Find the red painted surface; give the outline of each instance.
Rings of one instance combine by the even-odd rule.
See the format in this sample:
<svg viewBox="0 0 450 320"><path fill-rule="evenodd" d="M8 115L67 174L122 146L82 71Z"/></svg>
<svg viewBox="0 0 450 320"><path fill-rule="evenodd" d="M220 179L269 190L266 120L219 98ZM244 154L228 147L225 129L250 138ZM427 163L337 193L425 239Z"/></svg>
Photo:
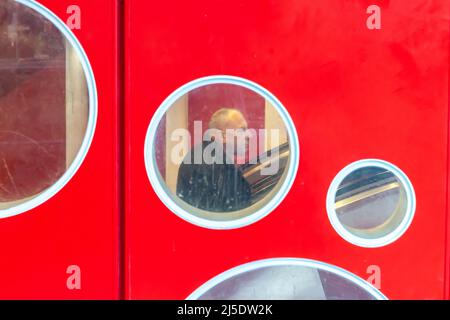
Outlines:
<svg viewBox="0 0 450 320"><path fill-rule="evenodd" d="M99 95L99 114L96 132L90 151L78 172L62 191L33 211L0 221L0 241L3 245L0 269L0 299L71 299L120 298L121 276L125 277L125 299L183 299L209 279L230 268L254 260L277 257L311 258L342 267L364 278L369 265L380 265L382 292L392 299L412 299L449 298L450 237L446 212L449 201L450 175L448 91L450 2L437 0L385 1L350 0L296 1L168 1L162 2L126 1L125 12L118 12L117 0L41 0L43 4L65 20L67 6L75 4L82 8L82 29L74 32L86 51L93 67ZM178 218L165 207L151 188L144 166L144 141L149 122L160 103L178 87L194 79L215 74L228 74L253 80L269 90L286 106L297 128L301 146L301 163L293 188L280 206L270 215L254 225L231 231L213 231L194 226ZM337 172L351 162L366 158L384 159L400 167L412 181L417 195L416 215L412 225L402 238L387 247L370 250L354 246L339 237L328 221L324 202L328 188ZM378 3L382 9L382 30L371 31L366 28L366 6ZM81 269L81 290L68 291L66 268L77 264ZM119 60L119 18L123 13L125 21L125 62ZM126 80L126 101L124 119L119 108L119 85ZM124 62L126 77L117 76ZM126 239L119 239L120 228L125 228ZM120 206L123 202L125 215L119 219ZM126 181L122 180L121 169L125 170ZM125 248L125 257L120 254L122 244ZM122 155L126 166L119 167ZM123 136L120 121L126 125ZM124 182L125 194L120 193Z"/></svg>
<svg viewBox="0 0 450 320"><path fill-rule="evenodd" d="M99 106L97 127L92 145L86 158L78 172L62 191L36 209L14 217L0 220L0 240L2 247L0 270L0 299L115 299L119 297L119 242L118 233L119 223L118 200L118 141L117 69L119 65L117 59L117 12L116 1L106 0L42 0L41 2L65 21L68 16L66 12L68 5L79 5L82 10L82 30L76 30L75 34L85 49L92 65L97 83ZM78 265L81 269L81 290L68 290L65 282L69 276L66 272L69 265Z"/></svg>
<svg viewBox="0 0 450 320"><path fill-rule="evenodd" d="M276 257L294 257L311 258L340 266L364 278L369 265L379 265L382 272L382 292L392 299L444 299L447 183L449 20L450 5L449 1L382 1L382 29L373 31L366 29L366 1L210 1L202 0L197 2L175 1L152 2L126 1L126 119L126 297L131 299L154 298L182 299L212 277L232 267L254 260ZM246 228L230 231L213 231L194 226L173 215L155 195L148 180L143 160L144 140L149 123L158 106L173 90L194 79L215 74L229 74L255 81L271 91L288 109L298 130L301 147L301 164L293 188L279 207L265 219ZM400 167L412 181L417 195L416 216L410 228L401 239L386 247L375 249L355 247L339 237L329 223L325 207L326 194L333 177L347 164L366 158L384 159Z"/></svg>
<svg viewBox="0 0 450 320"><path fill-rule="evenodd" d="M447 156L448 162L447 169L448 179L447 190L446 207L447 215L446 226L447 230L446 237L446 257L445 280L446 278L445 285L445 299L450 301L450 98L448 104L449 108L448 109L448 125L448 158ZM450 63L447 67L449 78L450 76ZM450 82L448 82L448 91L450 94Z"/></svg>

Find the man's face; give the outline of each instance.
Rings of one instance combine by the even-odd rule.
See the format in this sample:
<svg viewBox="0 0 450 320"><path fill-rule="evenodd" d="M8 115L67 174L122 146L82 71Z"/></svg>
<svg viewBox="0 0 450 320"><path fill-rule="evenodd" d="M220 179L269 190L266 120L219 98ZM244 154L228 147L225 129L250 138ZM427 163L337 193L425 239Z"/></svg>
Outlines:
<svg viewBox="0 0 450 320"><path fill-rule="evenodd" d="M245 155L248 148L248 138L246 134L248 126L247 122L241 113L237 112L231 114L220 123L218 129L222 131L223 135L223 140L224 144L230 143L234 145L234 151L235 155Z"/></svg>

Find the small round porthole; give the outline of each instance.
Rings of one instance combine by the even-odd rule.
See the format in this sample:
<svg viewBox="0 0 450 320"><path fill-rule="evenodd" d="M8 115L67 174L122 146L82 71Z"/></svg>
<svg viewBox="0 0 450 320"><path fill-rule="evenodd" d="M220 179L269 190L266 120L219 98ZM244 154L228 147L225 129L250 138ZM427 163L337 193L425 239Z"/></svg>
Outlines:
<svg viewBox="0 0 450 320"><path fill-rule="evenodd" d="M255 83L241 78L229 76L212 76L196 80L183 86L170 95L157 110L148 129L145 145L145 163L150 181L158 196L170 210L183 219L193 224L210 229L230 229L244 227L261 219L274 210L286 195L294 180L299 162L299 147L297 134L290 116L279 100L268 91Z"/></svg>
<svg viewBox="0 0 450 320"><path fill-rule="evenodd" d="M332 265L317 261L294 258L280 258L257 261L245 264L220 274L203 285L189 296L187 300L387 300L384 295L370 284L357 276L345 270Z"/></svg>
<svg viewBox="0 0 450 320"><path fill-rule="evenodd" d="M0 6L0 218L10 217L31 210L48 200L66 185L79 168L87 153L94 135L97 115L97 95L94 77L87 57L76 37L62 21L47 9L35 1L27 0L2 0Z"/></svg>
<svg viewBox="0 0 450 320"><path fill-rule="evenodd" d="M372 159L352 163L341 171L332 182L327 195L327 210L330 221L335 230L346 240L351 243L363 247L379 247L387 245L395 241L405 233L414 218L416 200L413 187L407 176L397 167L385 161Z"/></svg>

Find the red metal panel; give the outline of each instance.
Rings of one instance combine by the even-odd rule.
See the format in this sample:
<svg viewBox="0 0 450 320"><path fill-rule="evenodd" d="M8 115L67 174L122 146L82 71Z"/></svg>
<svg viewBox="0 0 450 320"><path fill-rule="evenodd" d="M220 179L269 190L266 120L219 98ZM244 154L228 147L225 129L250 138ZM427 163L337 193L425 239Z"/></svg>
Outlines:
<svg viewBox="0 0 450 320"><path fill-rule="evenodd" d="M390 298L401 299L444 298L444 289L448 122L448 50L450 5L448 1L344 1L335 0L313 1L202 1L176 1L149 2L131 1L126 2L126 51L127 74L126 117L126 212L127 216L126 261L128 267L126 277L127 298L184 298L210 278L232 267L258 259L289 256L315 259L340 266L364 278L369 265L381 267L382 292ZM281 205L265 219L251 226L231 231L213 231L194 226L178 218L165 207L152 190L144 166L144 141L148 125L156 109L167 96L180 86L196 78L218 74L236 75L257 82L272 92L288 109L297 128L302 149L299 173L292 189ZM328 221L325 205L326 194L333 177L347 164L366 158L384 159L400 167L412 181L417 195L416 216L410 228L401 239L386 247L369 249L354 246L339 237ZM382 7L382 30L368 30L366 8L372 2Z"/></svg>
<svg viewBox="0 0 450 320"><path fill-rule="evenodd" d="M445 271L445 299L450 301L450 98L448 104L448 115L447 113L448 121L448 139L447 143L448 147L448 157L447 173L448 179L447 190L446 207L447 215L446 226L447 230L446 237L446 259L445 264L446 262ZM448 82L448 91L450 94L450 82ZM449 78L450 76L450 63L448 66Z"/></svg>
<svg viewBox="0 0 450 320"><path fill-rule="evenodd" d="M0 241L2 245L2 262L0 266L0 299L117 299L119 294L118 179L118 141L117 130L118 112L117 95L118 91L117 82L118 55L117 48L118 33L117 16L117 1L105 0L41 0L40 2L65 21L69 18L67 8L73 4L81 8L81 30L73 30L85 50L93 69L98 91L98 122L93 142L85 160L76 174L64 188L47 202L32 210L14 217L0 220ZM81 274L81 290L69 290L66 284L68 277L67 268L72 265L80 266Z"/></svg>

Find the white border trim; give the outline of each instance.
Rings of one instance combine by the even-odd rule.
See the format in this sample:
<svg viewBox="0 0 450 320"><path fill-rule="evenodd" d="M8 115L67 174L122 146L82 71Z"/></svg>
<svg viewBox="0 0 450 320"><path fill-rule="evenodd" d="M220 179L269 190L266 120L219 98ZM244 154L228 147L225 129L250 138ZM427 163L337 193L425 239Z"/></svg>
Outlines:
<svg viewBox="0 0 450 320"><path fill-rule="evenodd" d="M78 54L82 66L86 77L89 95L89 117L85 136L79 151L74 160L62 177L49 188L37 196L26 202L11 208L0 210L0 219L14 216L31 210L39 206L51 198L61 190L71 179L76 174L87 154L93 139L97 121L98 105L97 92L95 80L92 68L85 52L80 43L70 29L66 26L64 22L47 8L33 0L14 0L17 2L32 9L43 16L55 25L56 28L62 33Z"/></svg>
<svg viewBox="0 0 450 320"><path fill-rule="evenodd" d="M333 227L339 235L347 241L358 246L368 248L374 248L388 245L396 241L404 234L411 224L414 217L416 205L416 196L412 185L405 173L396 166L384 160L372 159L367 159L355 162L349 165L339 172L332 182L327 195L326 205L328 216ZM388 170L393 173L403 186L405 191L407 200L406 213L402 221L398 227L388 234L382 237L371 239L363 238L354 234L341 224L335 210L335 196L340 185L345 178L354 171L366 167L377 167Z"/></svg>
<svg viewBox="0 0 450 320"><path fill-rule="evenodd" d="M231 269L219 275L208 281L185 299L188 300L196 300L198 299L214 287L223 282L243 273L256 270L261 268L279 266L298 266L318 269L332 273L348 280L364 290L378 300L387 300L387 297L382 294L381 292L366 281L345 269L322 262L313 260L296 258L276 258L274 259L269 259L250 262Z"/></svg>
<svg viewBox="0 0 450 320"><path fill-rule="evenodd" d="M232 229L244 227L256 222L262 219L273 211L281 202L287 194L292 186L298 170L300 154L300 149L297 132L293 122L286 109L277 98L266 89L259 85L251 81L237 77L225 75L217 75L197 79L184 85L171 94L161 105L155 113L150 123L146 136L144 153L146 170L151 184L157 195L168 208L175 214L181 218L195 225L206 228L219 230ZM291 156L285 180L278 193L268 203L251 215L231 221L214 221L198 217L190 213L175 203L168 194L159 178L158 170L155 158L154 141L159 123L170 107L180 98L189 92L197 88L211 84L230 84L242 86L259 94L271 103L278 111L286 126L291 146Z"/></svg>

